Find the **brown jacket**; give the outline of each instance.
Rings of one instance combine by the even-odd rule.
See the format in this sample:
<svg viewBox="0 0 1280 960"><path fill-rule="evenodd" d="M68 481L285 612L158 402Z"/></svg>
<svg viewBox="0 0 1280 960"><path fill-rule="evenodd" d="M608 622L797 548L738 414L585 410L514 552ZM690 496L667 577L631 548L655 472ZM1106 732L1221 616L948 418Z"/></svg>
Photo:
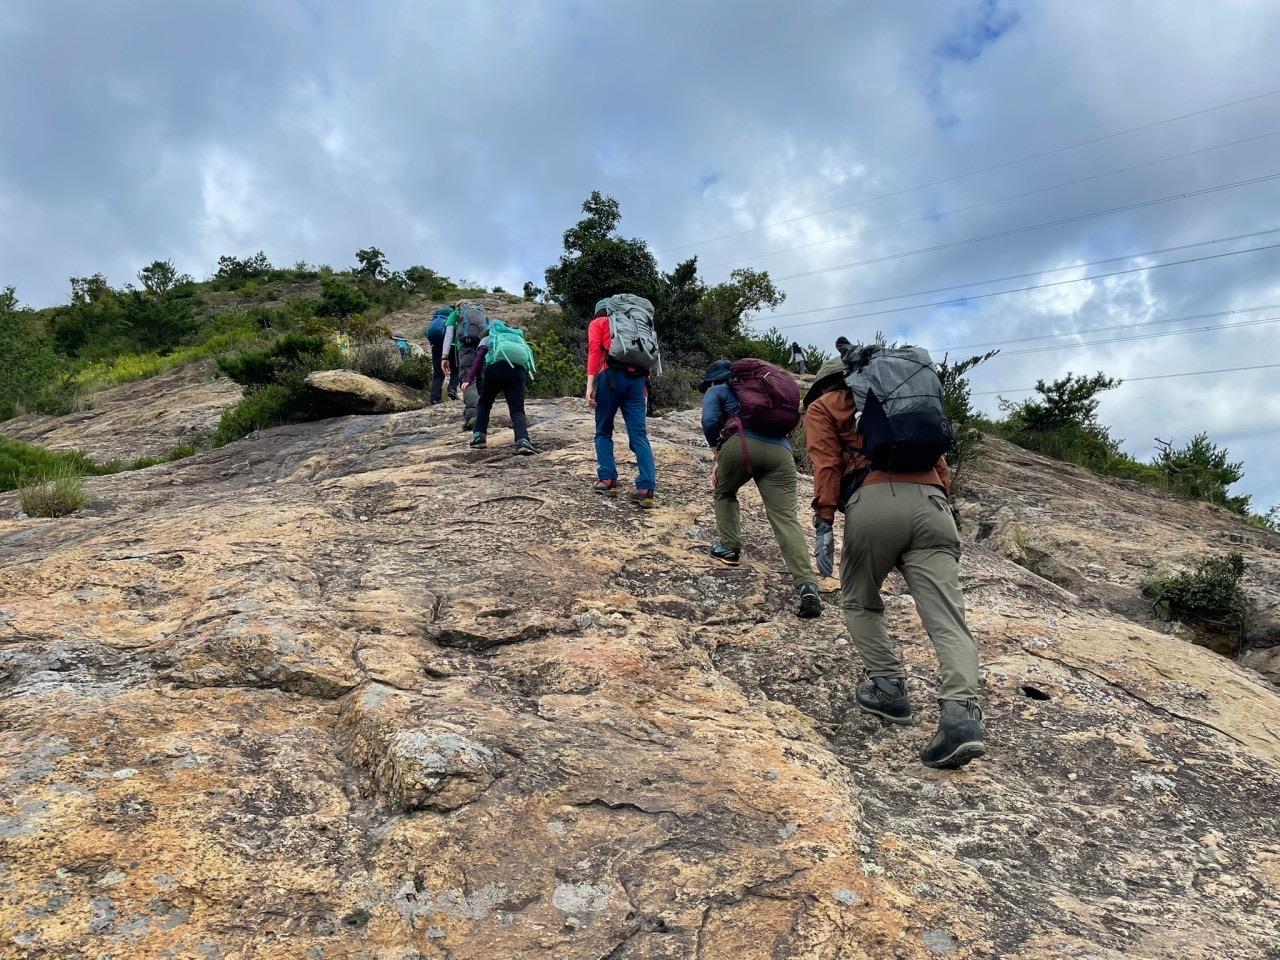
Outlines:
<svg viewBox="0 0 1280 960"><path fill-rule="evenodd" d="M868 467L868 459L859 453L864 443L854 424L854 405L852 395L846 388L827 391L808 405L804 417L806 446L814 467L814 498L812 504L815 514L832 521L839 503L842 481L847 472ZM938 487L950 498L951 472L944 458L940 458L934 469L921 472L892 472L872 469L863 484L895 482L928 484Z"/></svg>

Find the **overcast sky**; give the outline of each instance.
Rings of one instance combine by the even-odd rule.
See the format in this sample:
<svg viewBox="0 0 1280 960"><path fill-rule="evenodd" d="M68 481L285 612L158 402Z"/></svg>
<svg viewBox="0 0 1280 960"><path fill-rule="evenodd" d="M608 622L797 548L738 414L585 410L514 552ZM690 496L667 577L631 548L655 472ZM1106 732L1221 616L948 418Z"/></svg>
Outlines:
<svg viewBox="0 0 1280 960"><path fill-rule="evenodd" d="M931 348L1138 324L1146 327L1077 335L1076 342L1243 322L1252 326L1080 347L1044 339L1006 347L1055 349L995 360L974 372L975 391L1029 387L1037 378L1100 369L1122 378L1280 362L1278 307L1166 324L1153 322L1280 303L1280 248L974 300L981 293L1280 243L1280 233L1202 244L1280 227L1280 181L1265 180L1093 217L1081 216L1280 174L1280 95L1208 109L1279 89L1280 7L1276 3L1014 2L541 2L537 3L93 2L18 0L0 5L0 285L15 284L23 302L38 306L66 300L68 276L102 272L119 285L156 257L205 277L221 254L265 251L274 263L352 264L355 249L376 243L398 267L420 262L455 277L516 289L552 263L585 195L597 188L622 201L624 234L648 239L665 268L694 253L713 282L738 265L768 269L789 295L774 322L790 336L829 348L837 334L906 336ZM1280 501L1280 369L1128 383L1106 397L1101 415L1134 455L1147 456L1154 436L1181 442L1203 429L1247 462L1245 484L1261 509ZM816 309L1024 273L1024 279L830 310ZM968 295L966 302L859 317L852 314ZM1049 274L1058 267L1176 247L1184 249ZM1067 218L1082 218L983 241L954 243ZM888 257L807 276L794 274Z"/></svg>

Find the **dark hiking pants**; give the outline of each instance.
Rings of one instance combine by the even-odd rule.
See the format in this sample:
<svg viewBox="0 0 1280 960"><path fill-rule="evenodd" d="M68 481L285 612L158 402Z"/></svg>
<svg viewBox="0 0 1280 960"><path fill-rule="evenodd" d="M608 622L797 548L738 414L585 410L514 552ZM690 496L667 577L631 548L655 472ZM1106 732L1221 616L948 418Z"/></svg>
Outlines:
<svg viewBox="0 0 1280 960"><path fill-rule="evenodd" d="M487 433L493 405L499 392L505 397L516 441L528 438L527 420L524 407L528 374L524 369L516 367L505 361L495 361L484 370L483 383L479 396L474 431L481 434Z"/></svg>

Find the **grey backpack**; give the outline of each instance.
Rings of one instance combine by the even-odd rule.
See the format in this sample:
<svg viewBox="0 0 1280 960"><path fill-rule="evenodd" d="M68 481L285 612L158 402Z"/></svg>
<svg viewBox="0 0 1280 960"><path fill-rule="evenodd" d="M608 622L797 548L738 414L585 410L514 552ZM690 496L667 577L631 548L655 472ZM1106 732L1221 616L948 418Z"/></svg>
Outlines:
<svg viewBox="0 0 1280 960"><path fill-rule="evenodd" d="M661 374L661 360L654 320L654 308L650 301L640 296L629 294L618 294L599 301L596 305L596 314L603 308L609 317L611 340L608 359L612 365L636 368L657 374Z"/></svg>
<svg viewBox="0 0 1280 960"><path fill-rule="evenodd" d="M931 469L955 444L954 430L944 410L942 383L927 351L919 347L891 347L877 344L846 352L846 382L854 395L855 409L859 414L858 431L865 442L861 451L875 469L903 472L917 472Z"/></svg>

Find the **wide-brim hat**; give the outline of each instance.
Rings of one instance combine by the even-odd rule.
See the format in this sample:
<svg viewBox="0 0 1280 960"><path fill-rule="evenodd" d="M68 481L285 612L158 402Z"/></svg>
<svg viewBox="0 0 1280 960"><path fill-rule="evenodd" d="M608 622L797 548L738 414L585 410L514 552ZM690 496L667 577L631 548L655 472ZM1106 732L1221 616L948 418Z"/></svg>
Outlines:
<svg viewBox="0 0 1280 960"><path fill-rule="evenodd" d="M846 372L844 359L838 356L824 362L818 371L813 382L805 394L803 404L806 408L838 381L844 378Z"/></svg>
<svg viewBox="0 0 1280 960"><path fill-rule="evenodd" d="M732 371L729 360L720 359L712 363L698 386L699 391L705 393L713 384L726 381L730 378Z"/></svg>

